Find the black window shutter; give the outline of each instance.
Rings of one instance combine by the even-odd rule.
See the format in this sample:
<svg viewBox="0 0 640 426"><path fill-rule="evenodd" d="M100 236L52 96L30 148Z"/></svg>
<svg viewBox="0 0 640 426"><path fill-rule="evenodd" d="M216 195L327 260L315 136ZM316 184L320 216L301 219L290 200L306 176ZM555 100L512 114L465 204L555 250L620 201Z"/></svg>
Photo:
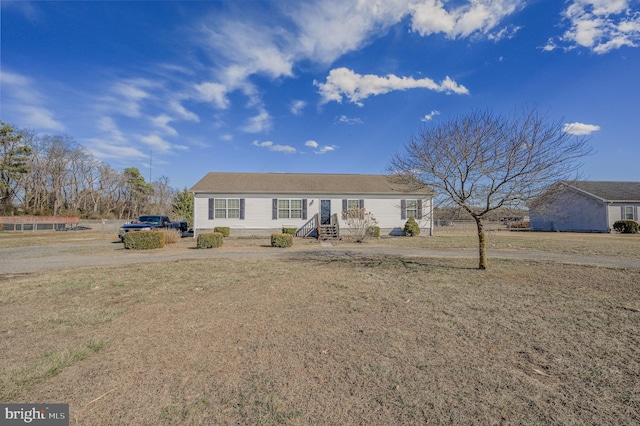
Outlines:
<svg viewBox="0 0 640 426"><path fill-rule="evenodd" d="M272 220L277 220L278 216L278 199L272 199Z"/></svg>
<svg viewBox="0 0 640 426"><path fill-rule="evenodd" d="M347 199L343 199L342 202L342 211L345 212L347 211Z"/></svg>
<svg viewBox="0 0 640 426"><path fill-rule="evenodd" d="M307 218L307 199L303 199L302 202L302 219L306 220Z"/></svg>
<svg viewBox="0 0 640 426"><path fill-rule="evenodd" d="M359 208L362 208L360 209L364 208L364 199L360 199L359 202Z"/></svg>
<svg viewBox="0 0 640 426"><path fill-rule="evenodd" d="M422 219L422 211L423 207L422 202L424 200L418 199L417 202L417 210L418 208L417 217L418 215L417 219Z"/></svg>
<svg viewBox="0 0 640 426"><path fill-rule="evenodd" d="M209 198L208 201L208 218L209 220L213 220L214 218L214 198Z"/></svg>
<svg viewBox="0 0 640 426"><path fill-rule="evenodd" d="M402 220L406 219L406 201L407 200L403 199L401 201L401 218Z"/></svg>
<svg viewBox="0 0 640 426"><path fill-rule="evenodd" d="M246 199L242 198L240 200L240 220L244 220L245 218L245 200Z"/></svg>

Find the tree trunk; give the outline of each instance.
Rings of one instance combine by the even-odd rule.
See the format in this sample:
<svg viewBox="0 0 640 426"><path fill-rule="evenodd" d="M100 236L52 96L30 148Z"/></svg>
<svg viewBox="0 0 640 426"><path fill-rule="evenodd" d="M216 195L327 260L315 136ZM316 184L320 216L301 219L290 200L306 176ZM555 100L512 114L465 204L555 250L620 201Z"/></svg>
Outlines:
<svg viewBox="0 0 640 426"><path fill-rule="evenodd" d="M476 225L477 225L479 248L479 270L486 270L488 265L487 261L487 257L486 253L487 247L486 240L486 236L482 219L483 218L475 217Z"/></svg>

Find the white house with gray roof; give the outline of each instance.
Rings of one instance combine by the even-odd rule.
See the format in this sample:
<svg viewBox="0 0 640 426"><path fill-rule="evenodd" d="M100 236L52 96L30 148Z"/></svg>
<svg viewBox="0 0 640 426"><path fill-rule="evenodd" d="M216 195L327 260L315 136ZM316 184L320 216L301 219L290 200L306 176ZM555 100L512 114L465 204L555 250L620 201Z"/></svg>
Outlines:
<svg viewBox="0 0 640 426"><path fill-rule="evenodd" d="M430 235L432 230L433 192L430 188L415 188L395 181L387 175L359 174L318 174L210 172L190 189L194 196L194 234L212 231L216 227L229 227L233 235L266 235L282 231L283 227L296 228L299 236L315 236L341 232L346 226L342 218L342 212L353 207L363 208L374 216L383 234L401 234L405 223L409 217L415 217L421 227L423 235Z"/></svg>
<svg viewBox="0 0 640 426"><path fill-rule="evenodd" d="M530 205L530 229L534 231L602 232L610 232L614 223L620 220L632 220L637 221L640 214L640 182L590 181L563 181L556 184Z"/></svg>

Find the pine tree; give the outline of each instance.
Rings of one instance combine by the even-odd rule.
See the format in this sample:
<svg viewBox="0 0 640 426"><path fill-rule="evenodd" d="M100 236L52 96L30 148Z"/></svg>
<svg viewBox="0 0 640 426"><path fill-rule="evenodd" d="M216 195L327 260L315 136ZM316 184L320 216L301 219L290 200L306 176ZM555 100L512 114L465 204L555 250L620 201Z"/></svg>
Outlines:
<svg viewBox="0 0 640 426"><path fill-rule="evenodd" d="M30 171L28 163L29 158L32 154L32 149L21 142L22 135L16 133L12 127L0 121L0 214L8 215L13 214L14 210L13 200L16 194L16 189L22 177Z"/></svg>
<svg viewBox="0 0 640 426"><path fill-rule="evenodd" d="M174 198L172 206L172 210L175 215L180 216L187 222L189 227L193 227L193 216L194 198L192 193L187 190L185 187L184 190L177 193Z"/></svg>

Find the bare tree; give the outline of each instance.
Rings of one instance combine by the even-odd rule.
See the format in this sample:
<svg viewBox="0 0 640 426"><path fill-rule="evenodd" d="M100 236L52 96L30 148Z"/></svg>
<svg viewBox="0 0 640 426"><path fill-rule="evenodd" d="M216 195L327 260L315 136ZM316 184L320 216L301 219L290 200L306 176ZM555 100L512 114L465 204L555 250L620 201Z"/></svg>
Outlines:
<svg viewBox="0 0 640 426"><path fill-rule="evenodd" d="M464 210L476 221L479 245L479 269L487 269L486 238L483 219L495 209L522 206L559 180L566 179L577 171L580 165L576 161L591 153L591 148L587 146L585 138L578 138L564 132L562 122L549 120L548 116L539 114L535 108L510 117L477 111L459 118L454 118L424 129L406 144L404 153L396 155L391 161L390 172L398 179L418 186L428 186L435 190L443 200Z"/></svg>
<svg viewBox="0 0 640 426"><path fill-rule="evenodd" d="M367 212L364 208L353 207L345 211L342 212L342 219L346 224L351 235L356 242L364 242L369 237L373 235L374 226L377 226L377 221L371 212Z"/></svg>

